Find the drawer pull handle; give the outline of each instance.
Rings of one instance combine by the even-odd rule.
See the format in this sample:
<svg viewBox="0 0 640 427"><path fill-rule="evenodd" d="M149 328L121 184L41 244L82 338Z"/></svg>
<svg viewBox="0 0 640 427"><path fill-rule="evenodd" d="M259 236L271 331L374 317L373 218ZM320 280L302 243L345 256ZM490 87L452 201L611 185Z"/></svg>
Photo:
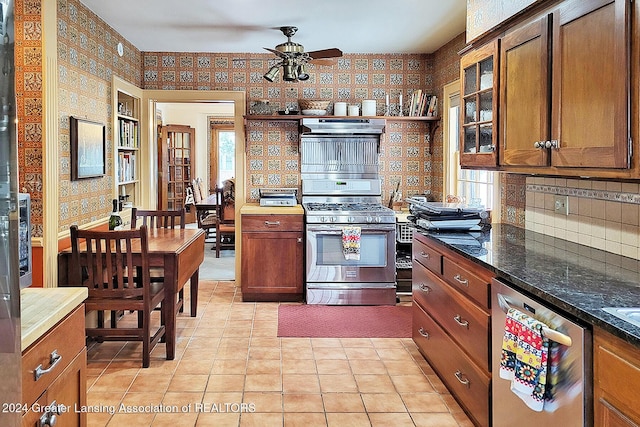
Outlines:
<svg viewBox="0 0 640 427"><path fill-rule="evenodd" d="M266 221L264 222L265 226L270 227L276 227L280 225L280 221Z"/></svg>
<svg viewBox="0 0 640 427"><path fill-rule="evenodd" d="M461 274L457 274L454 276L454 280L455 280L462 285L468 287L468 283L469 283L467 279L463 279L460 275Z"/></svg>
<svg viewBox="0 0 640 427"><path fill-rule="evenodd" d="M456 371L454 375L459 382L464 385L468 388L470 388L470 382L460 371Z"/></svg>
<svg viewBox="0 0 640 427"><path fill-rule="evenodd" d="M454 319L459 325L468 329L469 323L468 321L462 319L460 315L456 315L455 317L454 315Z"/></svg>
<svg viewBox="0 0 640 427"><path fill-rule="evenodd" d="M419 289L424 292L427 293L431 292L431 288L425 284L424 283L420 283L419 285Z"/></svg>
<svg viewBox="0 0 640 427"><path fill-rule="evenodd" d="M38 365L34 372L35 381L38 381L43 375L48 373L52 371L58 363L62 360L62 356L58 354L56 348L50 355L50 365L47 369L43 369L42 364Z"/></svg>
<svg viewBox="0 0 640 427"><path fill-rule="evenodd" d="M430 337L429 333L425 331L423 327L420 327L418 331L420 335L427 339L431 338Z"/></svg>
<svg viewBox="0 0 640 427"><path fill-rule="evenodd" d="M430 259L430 254L428 253L423 252L425 251L421 251L420 254L423 258L428 259L426 260Z"/></svg>

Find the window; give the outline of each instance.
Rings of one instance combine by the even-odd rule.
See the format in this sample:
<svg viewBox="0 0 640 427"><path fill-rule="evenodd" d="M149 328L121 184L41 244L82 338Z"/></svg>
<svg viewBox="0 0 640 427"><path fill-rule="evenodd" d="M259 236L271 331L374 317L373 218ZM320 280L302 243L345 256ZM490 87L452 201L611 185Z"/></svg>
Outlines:
<svg viewBox="0 0 640 427"><path fill-rule="evenodd" d="M445 185L444 192L445 202L447 195L453 195L462 199L467 203L481 205L495 212L498 207L499 182L497 172L481 170L461 169L459 159L459 123L460 111L459 80L444 87L444 98L445 104L443 121L444 127L445 154L444 181Z"/></svg>
<svg viewBox="0 0 640 427"><path fill-rule="evenodd" d="M211 130L210 168L209 179L209 187L213 189L222 185L223 181L231 178L235 178L235 132L232 126L213 124Z"/></svg>

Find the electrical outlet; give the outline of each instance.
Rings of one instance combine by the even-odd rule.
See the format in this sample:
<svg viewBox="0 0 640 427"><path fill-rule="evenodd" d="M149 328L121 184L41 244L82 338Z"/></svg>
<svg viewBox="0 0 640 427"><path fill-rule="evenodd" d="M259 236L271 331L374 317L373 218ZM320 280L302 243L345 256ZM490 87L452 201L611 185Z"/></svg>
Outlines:
<svg viewBox="0 0 640 427"><path fill-rule="evenodd" d="M568 201L568 196L564 195L555 195L554 198L554 211L556 214L567 215L569 214Z"/></svg>

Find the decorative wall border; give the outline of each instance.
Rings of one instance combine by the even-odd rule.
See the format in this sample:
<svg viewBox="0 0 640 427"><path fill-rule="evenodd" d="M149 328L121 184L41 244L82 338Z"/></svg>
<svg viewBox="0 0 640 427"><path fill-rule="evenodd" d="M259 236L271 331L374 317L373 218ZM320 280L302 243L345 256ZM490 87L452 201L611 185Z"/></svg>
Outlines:
<svg viewBox="0 0 640 427"><path fill-rule="evenodd" d="M633 204L640 204L640 194L634 193L603 190L585 189L552 185L530 184L526 184L526 191L529 192L546 193L571 196L590 199L595 199Z"/></svg>

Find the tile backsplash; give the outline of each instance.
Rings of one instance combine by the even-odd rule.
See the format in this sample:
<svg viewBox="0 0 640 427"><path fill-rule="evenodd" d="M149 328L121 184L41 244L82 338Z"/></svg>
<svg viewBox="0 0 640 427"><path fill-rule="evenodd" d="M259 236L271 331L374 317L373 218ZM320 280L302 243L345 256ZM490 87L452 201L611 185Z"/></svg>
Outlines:
<svg viewBox="0 0 640 427"><path fill-rule="evenodd" d="M640 259L640 183L630 183L558 178L526 177L526 197L525 228L530 230L635 259ZM555 195L568 195L568 215L555 213Z"/></svg>

